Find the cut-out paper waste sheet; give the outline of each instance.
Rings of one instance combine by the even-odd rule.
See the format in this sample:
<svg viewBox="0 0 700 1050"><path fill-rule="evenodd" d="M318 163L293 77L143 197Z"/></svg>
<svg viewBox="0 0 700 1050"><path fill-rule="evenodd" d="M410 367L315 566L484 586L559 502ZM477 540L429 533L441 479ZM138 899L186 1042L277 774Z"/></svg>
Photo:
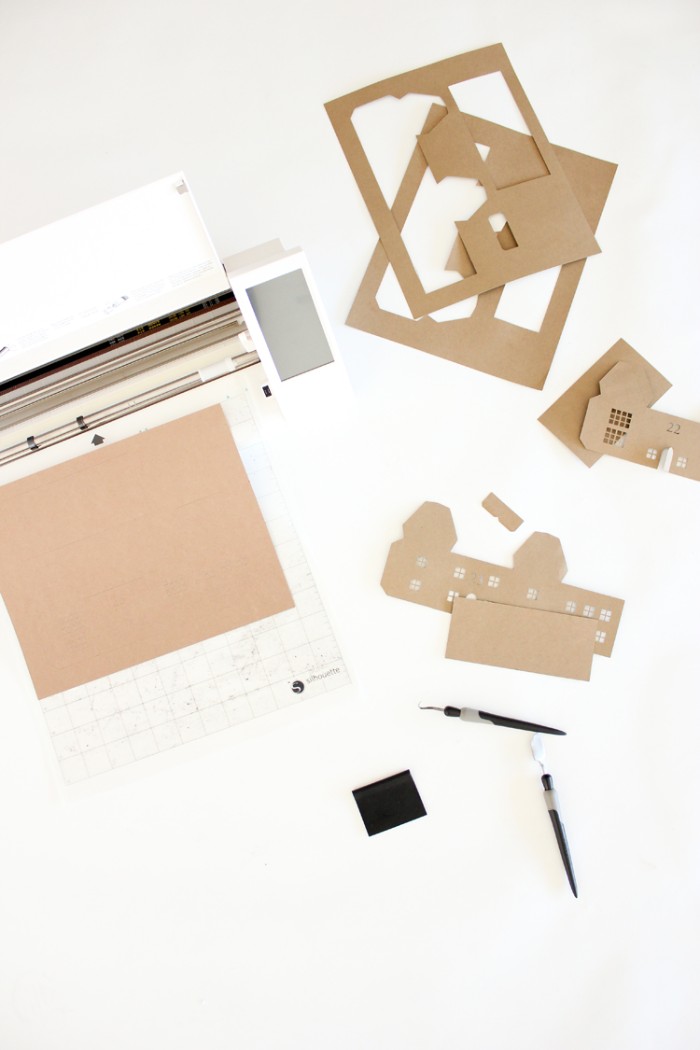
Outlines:
<svg viewBox="0 0 700 1050"><path fill-rule="evenodd" d="M416 319L380 301L380 292L390 267L383 245L378 242L346 321L352 327L522 385L538 389L543 387L586 262L582 260L562 265L556 273L553 288L545 290L545 301L539 318L530 326L524 325L518 310L509 315L501 312L506 288L500 287L478 295L469 316L445 318L438 313ZM571 182L592 229L596 229L613 180L615 165L555 146L563 168ZM415 195L410 188L416 183L413 167L423 164L417 149L415 163L409 170L393 210L400 219L407 215Z"/></svg>
<svg viewBox="0 0 700 1050"><path fill-rule="evenodd" d="M329 692L349 684L345 665L246 397L243 393L210 410L186 418L199 429L200 419L214 423L217 442L230 454L232 433L242 464L263 532L270 545L264 552L262 575L256 574L255 595L241 626L216 627L224 633L210 634L213 622L196 641L189 626L191 643L45 697L39 703L64 780L70 784ZM205 564L199 556L210 543L216 571L226 572L220 544L222 534L214 524L187 538L200 567ZM211 574L200 577L203 597L240 607L241 595L233 583L231 597ZM227 533L225 513L220 524L234 559L245 558L242 532ZM110 448L103 446L72 464L95 458ZM139 436L156 435L174 424L167 424ZM28 539L21 552L32 554L33 546ZM179 539L168 553L177 559ZM177 572L173 600L180 594ZM110 447L128 446L129 439ZM70 609L70 593L63 604ZM210 466L199 464L206 475Z"/></svg>
<svg viewBox="0 0 700 1050"><path fill-rule="evenodd" d="M353 326L538 389L543 384L587 256L599 250L593 238L616 166L549 145L511 68L501 45L464 55L380 83L327 104L328 113L381 236L347 321ZM432 105L395 197L388 200L367 156L356 126L358 114L390 96L409 103L417 91L444 104ZM406 236L426 182L446 184L450 179L473 183L482 193L471 216L453 221L453 246L444 259L443 286L429 291L422 285ZM475 95L466 88L488 81L488 93L505 94L516 115L510 128L466 111ZM388 273L395 275L408 307L387 306L384 283ZM458 316L443 308L479 294L469 310ZM538 299L537 319L521 320L523 303ZM537 273L537 296L531 281L527 291L521 277ZM512 301L522 304L513 314Z"/></svg>

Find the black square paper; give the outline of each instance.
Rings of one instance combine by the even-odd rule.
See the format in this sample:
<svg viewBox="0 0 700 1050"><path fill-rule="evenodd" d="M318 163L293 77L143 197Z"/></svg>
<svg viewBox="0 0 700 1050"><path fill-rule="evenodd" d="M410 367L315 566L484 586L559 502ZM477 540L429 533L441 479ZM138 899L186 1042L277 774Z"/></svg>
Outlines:
<svg viewBox="0 0 700 1050"><path fill-rule="evenodd" d="M426 811L410 772L407 770L354 790L353 794L368 834L373 835L426 815Z"/></svg>

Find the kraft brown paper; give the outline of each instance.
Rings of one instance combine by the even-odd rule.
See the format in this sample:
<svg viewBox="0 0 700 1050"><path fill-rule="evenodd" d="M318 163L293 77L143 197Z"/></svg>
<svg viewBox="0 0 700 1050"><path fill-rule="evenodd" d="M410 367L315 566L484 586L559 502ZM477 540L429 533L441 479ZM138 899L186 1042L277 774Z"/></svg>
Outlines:
<svg viewBox="0 0 700 1050"><path fill-rule="evenodd" d="M391 545L380 584L388 595L453 614L447 657L575 678L589 678L592 655L611 656L624 605L622 599L563 583L568 568L559 538L535 531L514 553L512 568L456 553L457 536L451 511L440 503L426 502L403 524L403 536ZM512 611L499 611L503 605Z"/></svg>
<svg viewBox="0 0 700 1050"><path fill-rule="evenodd" d="M500 43L464 54L387 79L326 103L326 109L413 316L419 317L537 271L590 256L600 251L583 211ZM358 107L387 96L401 98L412 92L441 98L446 108L437 125L419 137L419 147L437 182L449 174L476 179L484 188L488 200L468 220L456 223L456 237L464 266L462 280L431 292L424 290L402 236L391 202L386 201L351 119ZM472 128L465 122L449 89L452 84L493 73L501 73L533 139L525 179L508 179L511 157L502 164L482 160ZM488 218L497 212L505 215L510 233L506 242L495 235Z"/></svg>
<svg viewBox="0 0 700 1050"><path fill-rule="evenodd" d="M291 608L293 600L221 406L215 406L118 442L100 446L85 455L0 488L0 590L12 620L39 698L49 696Z"/></svg>

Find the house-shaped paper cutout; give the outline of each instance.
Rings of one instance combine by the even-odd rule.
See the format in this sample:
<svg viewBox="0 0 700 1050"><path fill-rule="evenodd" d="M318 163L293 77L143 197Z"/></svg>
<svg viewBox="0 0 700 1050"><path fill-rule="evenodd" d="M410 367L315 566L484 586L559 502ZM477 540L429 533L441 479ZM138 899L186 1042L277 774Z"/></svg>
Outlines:
<svg viewBox="0 0 700 1050"><path fill-rule="evenodd" d="M381 582L382 587L388 595L451 613L458 607L457 599L508 606L532 614L530 619L522 620L522 613L517 616L537 638L538 631L553 632L560 645L574 645L570 655L577 669L586 664L586 656L581 659L580 646L590 646L590 654L611 655L624 604L620 599L563 583L568 568L560 540L550 534L535 532L515 551L512 568L455 553L457 536L450 508L438 503L426 502L403 525L403 537L391 545ZM461 646L452 628L450 647L453 655L459 651L470 651L468 659L489 663L487 647L482 647L481 656L475 646ZM544 613L587 620L595 626L570 630ZM521 660L521 669L539 670L543 673L561 673L542 666L535 668ZM504 659L499 666L514 666L518 661ZM506 614L496 615L491 620L516 619ZM507 633L501 642L507 646ZM589 677L576 673L570 677ZM483 638L492 638L487 630ZM493 638L488 645L493 649Z"/></svg>
<svg viewBox="0 0 700 1050"><path fill-rule="evenodd" d="M641 367L647 375L651 394L647 405L653 405L671 386L670 382L629 344L620 339L577 380L539 417L539 421L548 429L588 467L594 466L602 453L588 450L581 441L581 433L590 400L600 394L600 383L618 362L628 362Z"/></svg>
<svg viewBox="0 0 700 1050"><path fill-rule="evenodd" d="M600 393L589 400L580 435L582 444L589 450L686 477L700 481L700 423L658 411L649 407L651 392L649 376L640 363L619 362L600 380Z"/></svg>

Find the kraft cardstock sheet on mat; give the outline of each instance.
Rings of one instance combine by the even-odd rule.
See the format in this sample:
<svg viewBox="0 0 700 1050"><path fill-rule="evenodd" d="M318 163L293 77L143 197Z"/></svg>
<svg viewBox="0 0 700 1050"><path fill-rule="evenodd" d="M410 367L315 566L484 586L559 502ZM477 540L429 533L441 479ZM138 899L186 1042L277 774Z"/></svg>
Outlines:
<svg viewBox="0 0 700 1050"><path fill-rule="evenodd" d="M450 613L452 617L446 655L451 658L585 680L589 680L593 655L611 656L624 604L620 599L563 583L567 567L560 540L550 534L535 532L514 552L512 568L455 553L457 536L451 512L442 504L426 502L403 524L403 537L391 545L381 582L386 594Z"/></svg>
<svg viewBox="0 0 700 1050"><path fill-rule="evenodd" d="M103 445L86 454L0 488L0 587L39 698L47 697L293 607L292 596L222 409L214 406L109 445Z"/></svg>
<svg viewBox="0 0 700 1050"><path fill-rule="evenodd" d="M542 388L587 257L599 250L594 236L617 166L549 144L501 45L495 45L396 76L327 103L326 109L380 237L347 320L349 325L530 387ZM430 291L423 287L404 232L427 179L436 185L448 177L459 177L479 188L472 215L454 219L454 240L444 264L444 282ZM358 131L357 115L383 99L400 100L417 93L434 100L394 199L387 200ZM505 283L548 272L548 292L540 321L514 322L503 310ZM508 128L473 111L483 106L480 92L506 94L518 115ZM406 304L405 314L379 304L380 290L389 271L396 277ZM463 316L445 316L444 308L469 300L473 305Z"/></svg>

